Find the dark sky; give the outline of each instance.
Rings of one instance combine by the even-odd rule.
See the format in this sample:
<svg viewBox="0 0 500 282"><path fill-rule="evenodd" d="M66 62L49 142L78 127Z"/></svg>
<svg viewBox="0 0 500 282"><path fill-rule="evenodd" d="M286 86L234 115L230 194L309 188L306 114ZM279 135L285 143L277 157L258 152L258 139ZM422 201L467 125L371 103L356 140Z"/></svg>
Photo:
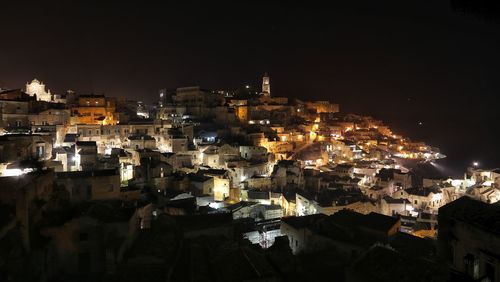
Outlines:
<svg viewBox="0 0 500 282"><path fill-rule="evenodd" d="M391 1L360 0L356 1L334 1L326 7L323 1L303 1L297 4L266 1L254 1L206 3L183 1L167 4L162 1L39 1L35 2L9 1L1 4L0 35L0 86L18 88L35 77L43 81L56 93L68 89L153 101L159 89L190 85L200 85L207 88L235 88L247 83L258 85L263 71L271 73L272 94L300 98L328 99L340 102L342 110L372 115L385 120L399 132L422 139L440 147L457 168L476 158L491 166L500 165L500 150L493 136L500 129L498 112L500 83L500 24L471 14L464 15L451 8L449 0ZM423 126L416 125L423 120Z"/></svg>

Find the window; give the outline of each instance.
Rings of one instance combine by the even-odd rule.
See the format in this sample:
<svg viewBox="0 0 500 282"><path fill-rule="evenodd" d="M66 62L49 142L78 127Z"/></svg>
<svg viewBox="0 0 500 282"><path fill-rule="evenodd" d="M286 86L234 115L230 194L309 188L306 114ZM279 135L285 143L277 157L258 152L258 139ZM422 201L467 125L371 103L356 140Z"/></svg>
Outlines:
<svg viewBox="0 0 500 282"><path fill-rule="evenodd" d="M83 273L86 273L90 271L90 254L88 253L80 253L78 256L79 271Z"/></svg>
<svg viewBox="0 0 500 282"><path fill-rule="evenodd" d="M495 281L495 266L493 262L487 261L485 264L485 272L486 276L491 280L489 281Z"/></svg>
<svg viewBox="0 0 500 282"><path fill-rule="evenodd" d="M37 146L36 149L36 154L38 158L43 158L45 155L45 147L43 146Z"/></svg>
<svg viewBox="0 0 500 282"><path fill-rule="evenodd" d="M88 185L86 189L86 199L88 200L92 198L92 186L90 185Z"/></svg>
<svg viewBox="0 0 500 282"><path fill-rule="evenodd" d="M418 204L418 201L416 200L414 200L414 204Z"/></svg>
<svg viewBox="0 0 500 282"><path fill-rule="evenodd" d="M449 251L448 255L453 265L455 265L455 256L454 247L453 245L449 245L449 250L447 251Z"/></svg>
<svg viewBox="0 0 500 282"><path fill-rule="evenodd" d="M80 236L80 240L81 242L85 241L88 241L88 233L80 233L79 238Z"/></svg>

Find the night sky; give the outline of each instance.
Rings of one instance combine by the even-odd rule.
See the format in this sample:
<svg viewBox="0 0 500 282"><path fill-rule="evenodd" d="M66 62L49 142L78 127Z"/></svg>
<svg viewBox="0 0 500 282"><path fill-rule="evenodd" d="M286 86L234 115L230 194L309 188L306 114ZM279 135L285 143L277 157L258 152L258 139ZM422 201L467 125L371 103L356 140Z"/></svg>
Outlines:
<svg viewBox="0 0 500 282"><path fill-rule="evenodd" d="M462 13L453 8L449 0L409 1L364 1L335 1L327 6L321 1L304 1L300 4L254 1L235 4L180 1L169 5L156 2L95 1L38 1L33 3L10 1L1 3L0 36L0 87L20 88L34 77L45 82L52 91L58 93L71 89L81 93L103 93L113 96L154 101L160 88L175 88L180 86L199 85L205 88L232 89L247 83L259 87L261 75L267 71L271 76L272 94L305 99L328 99L340 103L342 111L370 114L387 122L395 131L440 147L450 157L443 163L456 172L477 159L485 166L500 166L500 147L494 137L499 130L500 56L500 25L498 20L492 20L473 13Z"/></svg>

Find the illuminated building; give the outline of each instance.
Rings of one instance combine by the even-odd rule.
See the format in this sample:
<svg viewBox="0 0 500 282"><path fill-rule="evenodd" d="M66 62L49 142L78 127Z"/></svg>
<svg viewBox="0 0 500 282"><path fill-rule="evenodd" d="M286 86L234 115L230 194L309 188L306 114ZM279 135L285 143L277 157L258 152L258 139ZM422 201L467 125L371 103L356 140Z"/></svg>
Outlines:
<svg viewBox="0 0 500 282"><path fill-rule="evenodd" d="M234 106L235 110L235 113L237 118L240 122L245 123L248 121L248 109L247 100L231 100L231 102Z"/></svg>
<svg viewBox="0 0 500 282"><path fill-rule="evenodd" d="M263 77L262 87L262 91L261 95L268 97L272 96L271 95L270 82L270 78L268 74L266 72Z"/></svg>
<svg viewBox="0 0 500 282"><path fill-rule="evenodd" d="M138 101L137 104L137 108L136 113L138 117L145 118L149 118L149 112L146 106L142 101Z"/></svg>
<svg viewBox="0 0 500 282"><path fill-rule="evenodd" d="M44 83L37 80L38 79L33 79L31 83L26 83L26 93L31 96L35 96L36 94L36 98L38 101L42 101L51 102L53 99L52 95L50 91L45 89L45 85Z"/></svg>
<svg viewBox="0 0 500 282"><path fill-rule="evenodd" d="M329 101L317 101L313 102L306 102L306 108L308 109L315 110L317 114L324 113L335 113L339 112L339 104L330 103Z"/></svg>
<svg viewBox="0 0 500 282"><path fill-rule="evenodd" d="M115 100L111 98L107 98L102 95L94 95L80 95L78 101L78 106L72 108L73 119L72 124L98 124L103 125L116 124L117 121L115 117Z"/></svg>
<svg viewBox="0 0 500 282"><path fill-rule="evenodd" d="M35 114L29 114L29 121L31 125L68 125L70 118L70 111L66 109L49 109L42 111Z"/></svg>

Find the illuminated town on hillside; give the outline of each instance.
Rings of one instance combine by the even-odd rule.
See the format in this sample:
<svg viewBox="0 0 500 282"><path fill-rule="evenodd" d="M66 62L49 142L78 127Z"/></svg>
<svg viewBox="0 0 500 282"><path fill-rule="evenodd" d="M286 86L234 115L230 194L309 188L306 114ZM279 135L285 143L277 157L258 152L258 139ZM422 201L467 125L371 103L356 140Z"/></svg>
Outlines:
<svg viewBox="0 0 500 282"><path fill-rule="evenodd" d="M0 282L324 282L500 282L500 149L497 138L500 116L500 5L474 0L415 1L193 1L53 1L5 1L1 4L0 39Z"/></svg>
<svg viewBox="0 0 500 282"><path fill-rule="evenodd" d="M142 238L140 234L155 229L158 224L170 225L168 218L178 218L182 227L184 218L191 222L184 236L218 236L239 229L241 239L267 250L287 241L291 255L317 252L336 247L348 261L379 242L398 249L399 244L423 244L427 251L435 250L431 241L437 239L440 208L459 209L466 201L478 201L477 205L485 209L500 200L500 170L484 170L475 161L460 179L414 172L420 166L435 166L444 156L438 149L424 142L411 140L394 132L383 121L367 116L342 112L340 105L330 101L306 101L279 96L271 92L271 78L265 73L261 87L246 86L233 90L209 90L196 86L159 90L158 102L153 105L101 95L75 93L69 90L63 94L51 93L41 81L34 79L22 89L1 89L0 96L2 134L0 138L0 189L5 228L17 228L25 250L40 251L35 239L48 241L42 250L57 253L45 275L78 274L83 266L92 273L103 273L115 269L129 259L146 259L141 246L151 239ZM133 258L125 259L123 251ZM102 263L91 263L96 258Z"/></svg>

